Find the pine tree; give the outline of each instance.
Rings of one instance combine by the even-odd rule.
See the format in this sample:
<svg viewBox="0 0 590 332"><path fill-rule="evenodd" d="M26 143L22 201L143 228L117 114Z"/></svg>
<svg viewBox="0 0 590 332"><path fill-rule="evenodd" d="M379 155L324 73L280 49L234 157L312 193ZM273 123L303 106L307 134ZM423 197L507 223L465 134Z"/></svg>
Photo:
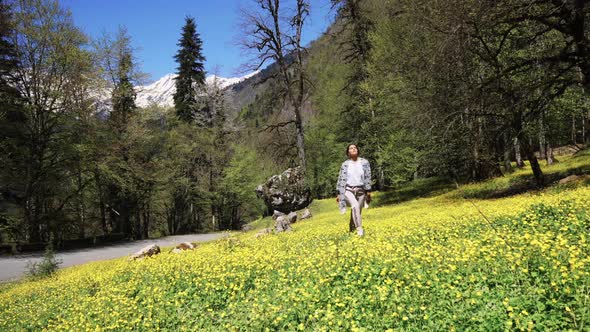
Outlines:
<svg viewBox="0 0 590 332"><path fill-rule="evenodd" d="M14 46L10 39L14 29L9 5L2 0L0 0L0 93L3 106L6 106L6 103L10 103L18 93L15 89L11 87L8 81L12 71L13 72L17 65Z"/></svg>
<svg viewBox="0 0 590 332"><path fill-rule="evenodd" d="M186 22L183 28L181 37L178 44L180 48L175 56L178 66L178 70L175 84L176 90L174 97L174 102L177 116L182 120L186 122L192 122L193 120L202 125L210 123L210 117L208 113L208 108L201 105L199 98L198 89L205 85L205 75L204 64L205 58L202 54L202 42L199 35L196 31L196 26L194 18L190 17L186 17Z"/></svg>
<svg viewBox="0 0 590 332"><path fill-rule="evenodd" d="M127 50L122 50L120 56L117 81L115 88L112 93L113 110L112 119L116 126L125 126L127 123L130 116L136 107L135 102L136 93L135 93L131 77L133 63L132 62L131 55Z"/></svg>
<svg viewBox="0 0 590 332"><path fill-rule="evenodd" d="M106 195L109 208L108 213L113 232L120 233L133 237L132 231L133 219L137 211L136 199L133 194L133 184L134 178L130 171L133 162L131 149L128 143L131 135L130 130L132 123L131 118L136 116L136 108L135 101L136 95L133 82L137 74L136 65L133 59L133 51L130 38L125 28L120 28L114 41L108 37L105 41L105 53L112 53L112 57L109 61L115 64L109 74L110 78L114 84L112 92L112 110L109 121L113 135L109 146L111 150L104 166L106 189Z"/></svg>
<svg viewBox="0 0 590 332"><path fill-rule="evenodd" d="M20 139L24 130L24 122L23 115L19 108L19 92L11 86L11 76L14 72L18 62L16 61L14 44L11 42L11 38L14 34L14 24L10 7L2 0L0 0L0 191L5 194L0 196L0 226L5 230L10 229L11 220L19 220L16 218L12 218L7 207L9 204L16 208L15 199L19 186L12 171L15 167L16 161L15 157L20 149ZM0 242L5 241L9 241L12 234L4 230L0 236ZM6 199L11 196L13 199Z"/></svg>
<svg viewBox="0 0 590 332"><path fill-rule="evenodd" d="M119 161L122 169L127 169L127 165L129 158L129 153L128 148L124 141L127 136L127 132L130 118L136 109L135 100L136 95L131 78L133 64L130 51L123 47L119 56L119 65L116 84L112 93L113 109L111 116L111 120L116 134L121 135L116 145L118 151ZM115 225L115 230L130 235L131 233L131 220L136 204L130 194L125 192L121 183L113 183L110 189L111 205L115 207L119 212L115 214L111 213L111 223ZM119 176L125 177L130 175L123 171Z"/></svg>

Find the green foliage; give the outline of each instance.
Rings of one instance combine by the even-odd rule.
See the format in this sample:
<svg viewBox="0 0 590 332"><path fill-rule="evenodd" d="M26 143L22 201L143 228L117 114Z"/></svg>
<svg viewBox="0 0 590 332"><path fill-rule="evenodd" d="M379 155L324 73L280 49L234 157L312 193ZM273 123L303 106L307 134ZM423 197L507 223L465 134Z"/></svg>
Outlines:
<svg viewBox="0 0 590 332"><path fill-rule="evenodd" d="M579 84L586 76L574 71L583 68L586 57L563 57L555 54L573 52L567 48L569 35L578 27L566 14L576 7L571 2L562 10L552 10L553 4L535 4L533 12L524 1L489 3L457 1L450 3L423 3L403 0L358 2L351 1L335 1L340 16L325 36L312 45L308 66L315 81L313 100L319 114L310 121L316 126L326 126L337 142L355 141L362 147L363 155L372 162L378 186L394 186L411 179L413 174L420 176L447 176L459 181L476 181L500 175L499 161L503 158L515 159L513 139L518 138L523 158L532 158L532 150L582 141L582 130L588 138L587 96ZM552 30L551 22L572 29ZM333 56L340 50L351 51L344 56ZM535 169L536 176L543 182L541 170ZM547 21L523 17L550 17ZM355 32L357 27L365 27L361 33Z"/></svg>
<svg viewBox="0 0 590 332"><path fill-rule="evenodd" d="M46 249L42 259L38 262L29 262L26 267L27 275L31 278L35 279L48 277L53 274L59 269L59 265L62 263L61 260L55 258L55 254L51 245L48 245Z"/></svg>
<svg viewBox="0 0 590 332"><path fill-rule="evenodd" d="M32 242L47 240L52 236L57 237L68 210L81 186L76 185L76 179L80 173L79 161L82 157L76 147L80 142L80 133L78 124L87 119L90 109L88 86L92 72L90 54L83 49L88 40L73 24L70 14L64 10L54 1L38 1L11 2L14 26L9 33L17 65L10 72L10 85L18 89L18 106L12 109L3 107L3 111L8 111L2 122L2 127L8 126L11 130L3 131L2 148L2 170L0 175L13 202L19 205L21 211L15 215L22 219L20 236L25 235ZM9 59L2 55L2 61ZM2 98L3 103L10 100Z"/></svg>
<svg viewBox="0 0 590 332"><path fill-rule="evenodd" d="M353 74L352 68L346 64L339 49L339 40L334 39L330 33L314 42L307 65L309 74L314 80L314 88L312 96L313 107L318 110L311 119L306 129L307 163L307 177L314 197L331 197L335 195L336 178L341 164L346 158L345 151L347 144L351 143L352 137L358 134L351 128L347 128L341 115L354 97L343 91L346 87L348 78ZM359 142L363 152L364 142Z"/></svg>
<svg viewBox="0 0 590 332"><path fill-rule="evenodd" d="M9 84L10 75L17 66L15 47L12 41L12 37L14 33L14 29L13 14L9 5L2 0L0 3L0 96L2 97L3 105L0 115L0 121L4 121L4 118L6 110L6 104L10 104L10 100L18 96L18 91Z"/></svg>
<svg viewBox="0 0 590 332"><path fill-rule="evenodd" d="M14 34L13 14L9 5L4 1L0 1L0 164L3 168L0 172L0 234L0 243L16 238L19 234L18 206L15 202L15 194L20 191L18 180L14 179L9 169L21 165L14 154L17 150L25 133L24 118L19 104L22 100L18 91L11 84L11 73L17 69L17 61L15 46L11 39Z"/></svg>
<svg viewBox="0 0 590 332"><path fill-rule="evenodd" d="M341 164L346 158L344 151L346 148L346 144L336 142L336 135L330 132L328 128L309 126L306 136L306 146L308 146L308 158L307 177L313 196L323 198L335 196L336 191L335 184L335 178L338 174Z"/></svg>
<svg viewBox="0 0 590 332"><path fill-rule="evenodd" d="M136 94L131 79L132 65L131 54L125 51L124 53L120 54L119 65L115 87L112 93L113 110L110 115L110 119L114 126L124 130L129 120L129 118L136 108L135 102Z"/></svg>
<svg viewBox="0 0 590 332"><path fill-rule="evenodd" d="M199 35L196 30L196 26L194 18L187 16L182 30L182 34L178 43L179 49L175 57L176 62L178 63L177 74L175 81L176 90L174 96L174 102L177 116L182 120L186 122L191 122L195 119L201 126L210 124L211 120L207 109L202 103L199 97L199 90L202 90L205 84L205 75L204 64L205 58L202 53L202 42Z"/></svg>
<svg viewBox="0 0 590 332"><path fill-rule="evenodd" d="M170 126L167 135L167 139L162 158L162 171L168 190L169 201L165 204L169 205L168 218L168 234L176 234L185 232L204 231L215 228L211 223L211 206L212 192L211 175L212 167L211 160L216 154L213 133L209 130L197 130L194 124L186 123L169 115L167 121Z"/></svg>
<svg viewBox="0 0 590 332"><path fill-rule="evenodd" d="M222 219L223 227L220 229L238 229L241 225L262 215L266 208L262 200L257 197L255 191L256 187L266 181L270 173L268 168L254 150L244 146L238 145L231 146L232 156L228 165L224 168L222 177L220 183L220 193L224 200Z"/></svg>

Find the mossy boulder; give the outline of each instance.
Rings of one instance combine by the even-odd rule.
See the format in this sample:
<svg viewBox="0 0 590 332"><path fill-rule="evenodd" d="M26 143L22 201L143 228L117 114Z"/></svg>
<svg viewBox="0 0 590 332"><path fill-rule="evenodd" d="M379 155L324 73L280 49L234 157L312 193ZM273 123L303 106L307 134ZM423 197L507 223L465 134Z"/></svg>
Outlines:
<svg viewBox="0 0 590 332"><path fill-rule="evenodd" d="M304 173L300 167L286 169L281 175L274 175L265 183L258 186L256 190L258 197L262 198L269 209L279 211L286 214L305 208L312 202L311 191L305 180Z"/></svg>

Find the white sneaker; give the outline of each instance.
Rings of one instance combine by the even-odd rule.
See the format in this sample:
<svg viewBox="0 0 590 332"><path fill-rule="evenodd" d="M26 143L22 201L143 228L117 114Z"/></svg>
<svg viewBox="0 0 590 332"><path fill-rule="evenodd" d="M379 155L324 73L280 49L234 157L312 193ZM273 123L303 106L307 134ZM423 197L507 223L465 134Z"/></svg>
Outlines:
<svg viewBox="0 0 590 332"><path fill-rule="evenodd" d="M363 237L364 235L364 229L362 227L358 227L357 229L357 233L359 237Z"/></svg>

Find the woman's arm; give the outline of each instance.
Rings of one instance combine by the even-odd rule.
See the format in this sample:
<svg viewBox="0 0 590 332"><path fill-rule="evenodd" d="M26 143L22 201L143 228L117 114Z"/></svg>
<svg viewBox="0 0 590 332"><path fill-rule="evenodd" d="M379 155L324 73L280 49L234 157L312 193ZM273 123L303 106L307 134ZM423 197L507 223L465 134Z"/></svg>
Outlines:
<svg viewBox="0 0 590 332"><path fill-rule="evenodd" d="M364 168L364 183L364 187L366 194L366 202L370 204L371 198L371 172L370 163L366 160L365 159L366 165L367 166L362 168Z"/></svg>
<svg viewBox="0 0 590 332"><path fill-rule="evenodd" d="M371 171L370 164L367 159L363 159L363 165L364 177L363 181L364 181L363 185L364 189L366 192L370 192L371 190Z"/></svg>
<svg viewBox="0 0 590 332"><path fill-rule="evenodd" d="M337 202L339 202L341 198L341 195L343 195L345 190L346 180L346 166L347 168L346 161L342 163L339 173L336 186L337 197L336 198Z"/></svg>

